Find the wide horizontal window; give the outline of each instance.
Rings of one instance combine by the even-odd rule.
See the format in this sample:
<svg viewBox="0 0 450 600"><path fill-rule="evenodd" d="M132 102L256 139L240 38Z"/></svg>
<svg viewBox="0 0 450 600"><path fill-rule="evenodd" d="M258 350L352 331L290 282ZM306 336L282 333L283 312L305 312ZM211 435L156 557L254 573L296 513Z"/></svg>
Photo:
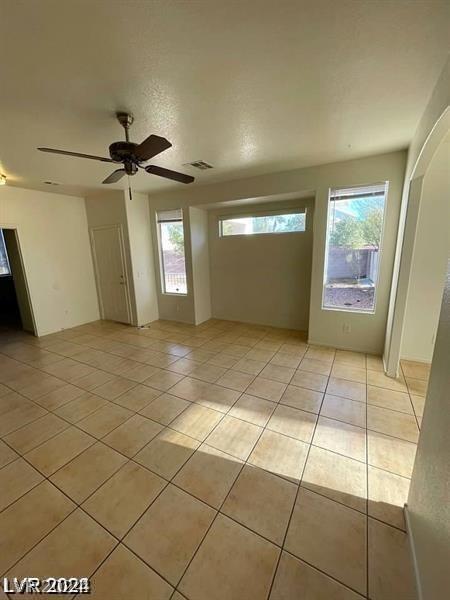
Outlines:
<svg viewBox="0 0 450 600"><path fill-rule="evenodd" d="M157 213L157 218L159 245L161 281L163 293L178 294L187 295L187 286L185 260L185 251L183 221L181 208L176 210L162 211Z"/></svg>
<svg viewBox="0 0 450 600"><path fill-rule="evenodd" d="M223 217L219 219L219 233L221 237L237 235L270 234L277 233L302 232L305 231L306 221L306 215L304 210L301 211L289 212L279 214L277 213L257 214L249 216L243 216Z"/></svg>
<svg viewBox="0 0 450 600"><path fill-rule="evenodd" d="M387 183L354 188L330 190L327 231L327 239L323 298L323 308L367 312L374 312L379 269Z"/></svg>

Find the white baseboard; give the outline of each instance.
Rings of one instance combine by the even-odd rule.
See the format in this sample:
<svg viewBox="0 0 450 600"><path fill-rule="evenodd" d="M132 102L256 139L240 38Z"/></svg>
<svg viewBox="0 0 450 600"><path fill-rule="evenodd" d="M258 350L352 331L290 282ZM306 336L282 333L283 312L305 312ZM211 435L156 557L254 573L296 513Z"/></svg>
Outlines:
<svg viewBox="0 0 450 600"><path fill-rule="evenodd" d="M376 356L381 356L381 354L377 354L375 351L371 350L363 349L350 345L339 345L315 341L308 337L307 344L310 345L328 347L334 348L339 350L343 350L361 353L370 354Z"/></svg>
<svg viewBox="0 0 450 600"><path fill-rule="evenodd" d="M403 361L414 362L426 365L431 365L432 360L432 356L430 359L426 359L408 356L402 356L399 361Z"/></svg>
<svg viewBox="0 0 450 600"><path fill-rule="evenodd" d="M417 594L418 600L424 600L421 585L420 575L419 571L414 539L413 532L412 533L410 518L407 504L404 505L404 510L406 529L408 537L411 554L416 585Z"/></svg>

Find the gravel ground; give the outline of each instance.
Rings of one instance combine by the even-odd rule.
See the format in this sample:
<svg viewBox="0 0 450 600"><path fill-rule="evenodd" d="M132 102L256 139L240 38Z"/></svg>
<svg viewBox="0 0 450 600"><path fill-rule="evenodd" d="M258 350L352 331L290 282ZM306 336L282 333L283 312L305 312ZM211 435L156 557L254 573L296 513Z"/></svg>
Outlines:
<svg viewBox="0 0 450 600"><path fill-rule="evenodd" d="M363 289L351 288L332 288L328 287L325 289L324 306L333 306L345 308L372 309L374 300L374 288Z"/></svg>

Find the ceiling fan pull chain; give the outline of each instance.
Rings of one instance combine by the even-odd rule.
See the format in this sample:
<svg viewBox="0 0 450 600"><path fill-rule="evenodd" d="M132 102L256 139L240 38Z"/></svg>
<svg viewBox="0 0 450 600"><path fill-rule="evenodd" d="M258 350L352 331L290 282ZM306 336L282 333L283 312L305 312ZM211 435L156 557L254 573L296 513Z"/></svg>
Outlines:
<svg viewBox="0 0 450 600"><path fill-rule="evenodd" d="M129 195L129 199L131 202L133 198L132 197L132 192L130 178L128 175L128 189Z"/></svg>

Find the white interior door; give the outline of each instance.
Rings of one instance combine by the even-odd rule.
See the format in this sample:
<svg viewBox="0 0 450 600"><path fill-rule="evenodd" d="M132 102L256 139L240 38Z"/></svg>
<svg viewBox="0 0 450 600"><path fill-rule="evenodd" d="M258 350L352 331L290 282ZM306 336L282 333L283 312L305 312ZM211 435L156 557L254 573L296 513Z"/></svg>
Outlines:
<svg viewBox="0 0 450 600"><path fill-rule="evenodd" d="M121 225L114 225L91 229L91 236L101 312L104 319L126 323L131 323L130 301Z"/></svg>

